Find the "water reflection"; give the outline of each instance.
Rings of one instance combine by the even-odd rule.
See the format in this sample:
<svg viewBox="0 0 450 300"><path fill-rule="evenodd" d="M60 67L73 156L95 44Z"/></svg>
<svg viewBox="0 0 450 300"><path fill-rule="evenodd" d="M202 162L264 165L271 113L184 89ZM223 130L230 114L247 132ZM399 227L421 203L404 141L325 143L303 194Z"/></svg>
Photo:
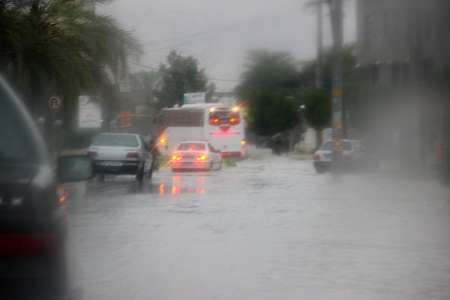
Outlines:
<svg viewBox="0 0 450 300"><path fill-rule="evenodd" d="M206 194L206 190L205 186L206 180L205 176L185 177L175 175L168 178L161 178L158 187L158 192L160 196L165 196L170 195L175 197L181 194L194 194L201 195Z"/></svg>

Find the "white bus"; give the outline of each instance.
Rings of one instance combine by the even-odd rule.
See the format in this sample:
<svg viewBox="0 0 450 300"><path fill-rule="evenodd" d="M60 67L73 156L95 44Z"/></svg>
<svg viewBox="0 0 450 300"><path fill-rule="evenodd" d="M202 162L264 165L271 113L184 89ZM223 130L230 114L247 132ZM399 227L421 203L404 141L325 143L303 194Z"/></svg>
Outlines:
<svg viewBox="0 0 450 300"><path fill-rule="evenodd" d="M170 155L178 143L185 141L196 140L202 140L210 142L215 149L221 152L223 157L243 157L246 151L245 126L240 107L236 106L232 107L227 107L220 104L193 104L189 105L184 105L180 107L163 109L159 117L158 123L159 127L158 149L162 155Z"/></svg>

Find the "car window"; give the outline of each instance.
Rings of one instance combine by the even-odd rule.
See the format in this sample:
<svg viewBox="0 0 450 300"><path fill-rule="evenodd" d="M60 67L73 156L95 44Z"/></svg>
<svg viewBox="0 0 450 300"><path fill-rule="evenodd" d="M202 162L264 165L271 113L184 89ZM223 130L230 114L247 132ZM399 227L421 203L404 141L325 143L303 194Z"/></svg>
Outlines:
<svg viewBox="0 0 450 300"><path fill-rule="evenodd" d="M94 146L112 146L133 147L138 147L139 143L137 137L133 135L117 134L99 134L94 140L92 144Z"/></svg>
<svg viewBox="0 0 450 300"><path fill-rule="evenodd" d="M21 117L10 101L5 100L6 95L0 89L0 98L2 105L0 112L0 162L9 161L18 161L22 162L27 161L32 161L36 158L30 149L34 149L31 140L27 138L29 135Z"/></svg>
<svg viewBox="0 0 450 300"><path fill-rule="evenodd" d="M177 150L184 151L204 151L205 149L205 144L201 143L183 143L178 146Z"/></svg>
<svg viewBox="0 0 450 300"><path fill-rule="evenodd" d="M147 144L144 137L143 136L139 136L139 139L141 144L141 148L146 148L146 144Z"/></svg>
<svg viewBox="0 0 450 300"><path fill-rule="evenodd" d="M324 143L320 148L320 150L325 151L332 151L332 142L331 141Z"/></svg>

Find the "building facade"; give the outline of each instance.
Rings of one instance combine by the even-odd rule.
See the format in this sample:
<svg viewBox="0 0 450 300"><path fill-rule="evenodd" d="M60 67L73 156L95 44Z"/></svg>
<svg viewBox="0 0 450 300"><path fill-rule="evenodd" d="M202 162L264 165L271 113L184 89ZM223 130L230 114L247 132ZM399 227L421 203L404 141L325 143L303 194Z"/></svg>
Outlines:
<svg viewBox="0 0 450 300"><path fill-rule="evenodd" d="M357 5L358 35L358 49L360 64L383 63L428 63L431 67L450 63L450 38L448 30L450 26L450 1L444 0L366 0L359 0Z"/></svg>
<svg viewBox="0 0 450 300"><path fill-rule="evenodd" d="M437 164L448 166L450 129L449 103L450 69L450 0L358 0L357 5L357 18L358 28L357 51L358 67L364 74L369 97L373 102L382 103L379 107L379 113L373 116L375 131L385 144L396 144L391 147L397 151L407 165L416 164L423 166ZM384 93L379 91L390 91Z"/></svg>

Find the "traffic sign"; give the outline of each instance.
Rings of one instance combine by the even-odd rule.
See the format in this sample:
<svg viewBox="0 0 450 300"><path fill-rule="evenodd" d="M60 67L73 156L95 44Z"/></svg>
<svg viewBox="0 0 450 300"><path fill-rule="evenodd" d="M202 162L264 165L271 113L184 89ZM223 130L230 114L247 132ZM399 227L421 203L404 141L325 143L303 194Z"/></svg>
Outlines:
<svg viewBox="0 0 450 300"><path fill-rule="evenodd" d="M61 110L63 103L62 99L60 97L56 96L53 96L49 98L48 102L48 106L51 112L57 112Z"/></svg>
<svg viewBox="0 0 450 300"><path fill-rule="evenodd" d="M78 117L78 128L83 129L96 129L101 128L102 124L102 111L99 105L94 101L92 101L90 96L86 95L79 96Z"/></svg>
<svg viewBox="0 0 450 300"><path fill-rule="evenodd" d="M183 104L201 104L206 103L206 93L204 92L201 92L197 93L185 93L183 97Z"/></svg>

